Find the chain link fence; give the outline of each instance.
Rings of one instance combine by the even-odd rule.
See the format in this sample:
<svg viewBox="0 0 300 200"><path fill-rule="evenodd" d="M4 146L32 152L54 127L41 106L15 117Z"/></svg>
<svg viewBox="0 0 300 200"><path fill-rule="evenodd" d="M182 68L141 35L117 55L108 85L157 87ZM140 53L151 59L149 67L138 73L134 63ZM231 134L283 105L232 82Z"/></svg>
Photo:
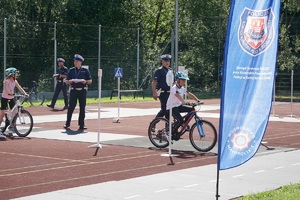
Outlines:
<svg viewBox="0 0 300 200"><path fill-rule="evenodd" d="M73 66L73 56L77 53L82 55L85 59L84 65L88 65L91 72L94 83L89 86L89 90L98 90L97 78L99 66L102 70L102 90L112 90L117 88L117 80L114 76L114 68L118 67L123 68L123 77L121 80L121 89L136 89L139 87L150 91L153 72L160 66L159 54L155 58L150 58L145 55L146 49L139 34L140 30L136 28L108 27L97 25L88 25L53 23L35 22L0 20L0 27L0 46L5 48L0 48L0 60L1 64L0 73L0 88L2 91L2 84L4 76L4 62L7 67L16 67L20 72L19 82L24 87L32 87L32 81L37 81L41 92L52 92L54 89L54 80L52 76L55 71L56 65L56 58L63 57L66 61L65 65L69 68ZM179 52L179 60L190 69L189 74L191 77L188 87L197 93L220 93L221 83L220 67L214 66L221 66L222 62L225 34L225 28L220 28L216 33L216 37L211 41L207 41L204 32L199 35L193 35L196 39L187 44L191 48L195 49L199 48L196 55L186 52ZM276 95L288 96L291 95L291 87L293 87L293 95L299 96L300 90L300 72L296 70L293 76L293 84L291 84L291 73L279 73L276 77L275 89ZM197 55L204 55L203 48L213 49L210 53L214 61L208 64L203 57ZM226 18L211 18L211 23L215 23L214 27L226 23ZM169 44L165 47L164 52L172 52L173 43L170 36ZM206 47L201 46L202 39L207 42ZM193 66L192 62L194 59L199 66ZM181 38L181 42L185 41L185 38Z"/></svg>
<svg viewBox="0 0 300 200"><path fill-rule="evenodd" d="M138 70L137 67L139 63L137 59L138 49L138 28L130 28L108 27L72 24L52 23L42 23L4 20L0 24L0 33L3 37L0 40L1 49L0 54L1 69L0 70L0 81L3 82L4 77L4 64L6 68L13 67L17 68L20 72L18 79L21 85L31 87L32 81L36 81L38 84L39 91L46 92L50 92L54 90L54 80L52 76L56 70L56 58L62 57L66 60L65 64L68 68L73 67L73 58L74 54L81 54L85 59L83 65L89 66L94 82L89 88L89 90L98 90L98 70L100 67L103 71L102 82L102 89L109 90L117 87L117 81L114 77L114 68L121 67L124 71L122 88L128 89L138 84L137 74ZM4 39L6 33L6 41ZM2 90L2 83L0 89Z"/></svg>

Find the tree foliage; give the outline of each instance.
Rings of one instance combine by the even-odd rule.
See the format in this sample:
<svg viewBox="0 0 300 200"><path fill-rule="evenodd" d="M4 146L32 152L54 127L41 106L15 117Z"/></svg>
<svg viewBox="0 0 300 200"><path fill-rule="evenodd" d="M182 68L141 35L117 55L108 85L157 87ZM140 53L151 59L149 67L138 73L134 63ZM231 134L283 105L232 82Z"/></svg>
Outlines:
<svg viewBox="0 0 300 200"><path fill-rule="evenodd" d="M146 89L150 87L151 77L154 69L160 65L159 55L174 51L175 8L175 1L171 0L52 0L1 0L0 5L0 34L3 35L4 19L7 18L7 66L14 66L20 69L23 77L29 77L21 82L28 86L31 80L43 80L43 90L51 90L52 84L51 76L55 64L54 57L54 33L57 29L56 37L57 41L57 55L66 58L68 67L72 67L72 56L76 53L82 53L86 58L86 64L90 66L96 79L98 63L98 46L99 26L101 30L101 66L104 74L103 89L114 89L115 80L112 74L113 67L124 67L126 76L122 81L122 87L128 89L136 88L137 70L137 37L139 33L140 63L139 82L144 81L142 87ZM209 1L187 0L179 0L179 32L178 36L179 46L179 64L187 67L190 78L189 87L199 91L219 91L221 81L220 70L222 66L227 20L230 1L213 0ZM300 40L299 36L300 10L299 0L282 0L278 59L277 63L279 72L288 72L292 70L299 70L299 62ZM3 64L3 48L0 48L0 60ZM2 36L0 41L1 47L4 41ZM91 86L96 89L97 85Z"/></svg>

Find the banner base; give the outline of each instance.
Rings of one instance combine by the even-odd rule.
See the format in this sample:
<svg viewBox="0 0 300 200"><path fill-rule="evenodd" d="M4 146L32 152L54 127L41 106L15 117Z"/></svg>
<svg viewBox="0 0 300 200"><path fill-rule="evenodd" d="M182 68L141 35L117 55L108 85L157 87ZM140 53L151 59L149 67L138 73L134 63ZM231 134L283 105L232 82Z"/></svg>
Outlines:
<svg viewBox="0 0 300 200"><path fill-rule="evenodd" d="M113 118L113 123L120 123L120 118Z"/></svg>
<svg viewBox="0 0 300 200"><path fill-rule="evenodd" d="M90 148L102 148L102 145L100 144L96 144L88 146Z"/></svg>

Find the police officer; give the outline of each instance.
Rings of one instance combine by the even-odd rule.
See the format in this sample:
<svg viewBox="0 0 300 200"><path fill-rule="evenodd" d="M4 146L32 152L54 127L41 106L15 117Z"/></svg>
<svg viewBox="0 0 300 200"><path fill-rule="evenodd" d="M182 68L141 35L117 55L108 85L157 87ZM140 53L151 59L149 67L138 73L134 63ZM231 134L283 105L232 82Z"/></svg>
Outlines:
<svg viewBox="0 0 300 200"><path fill-rule="evenodd" d="M66 84L64 81L64 80L66 77L68 72L68 68L64 66L65 61L63 58L59 58L57 59L58 65L58 73L53 75L53 76L56 80L56 85L54 94L50 105L46 105L49 106L47 107L54 108L56 102L60 92L61 91L63 92L64 100L64 104L65 104L63 108L64 110L68 108L68 103L67 88Z"/></svg>
<svg viewBox="0 0 300 200"><path fill-rule="evenodd" d="M162 66L157 69L154 74L152 84L152 91L153 97L156 101L158 97L159 98L161 106L161 109L156 116L157 117L161 117L165 116L168 120L169 117L166 108L167 101L170 93L170 86L167 85L166 80L166 76L169 70L171 70L170 65L170 61L172 56L168 54L164 54L166 55L162 55L161 58Z"/></svg>
<svg viewBox="0 0 300 200"><path fill-rule="evenodd" d="M86 98L87 90L87 85L91 84L92 80L90 72L87 68L83 68L82 65L84 59L81 55L77 54L75 54L74 59L74 67L70 68L66 79L66 84L68 84L71 86L70 91L69 105L67 115L67 120L65 126L64 124L64 128L69 129L72 116L72 115L77 103L78 98L80 110L78 120L79 130L87 129L84 123L85 115Z"/></svg>

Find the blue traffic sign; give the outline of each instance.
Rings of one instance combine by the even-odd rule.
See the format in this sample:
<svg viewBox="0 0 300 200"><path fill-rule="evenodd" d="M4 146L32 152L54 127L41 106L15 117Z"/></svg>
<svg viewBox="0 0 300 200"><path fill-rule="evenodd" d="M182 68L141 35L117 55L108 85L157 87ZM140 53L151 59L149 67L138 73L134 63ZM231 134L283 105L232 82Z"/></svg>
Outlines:
<svg viewBox="0 0 300 200"><path fill-rule="evenodd" d="M115 68L114 70L114 74L115 78L122 78L123 76L123 72L122 68Z"/></svg>

